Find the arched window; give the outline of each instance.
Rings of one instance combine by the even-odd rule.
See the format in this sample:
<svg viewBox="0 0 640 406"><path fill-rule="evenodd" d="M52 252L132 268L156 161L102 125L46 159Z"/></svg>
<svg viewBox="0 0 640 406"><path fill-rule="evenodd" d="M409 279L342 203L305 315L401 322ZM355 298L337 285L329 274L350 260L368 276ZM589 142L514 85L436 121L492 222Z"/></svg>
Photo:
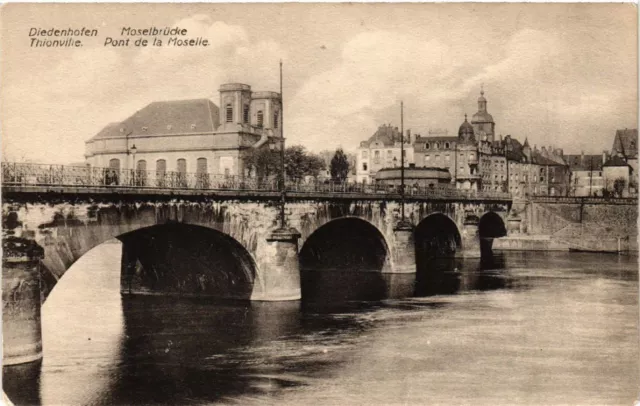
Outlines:
<svg viewBox="0 0 640 406"><path fill-rule="evenodd" d="M362 165L363 171L367 171L368 169L367 163L363 163Z"/></svg>
<svg viewBox="0 0 640 406"><path fill-rule="evenodd" d="M147 171L147 164L146 160L139 160L136 165L136 171L135 184L138 186L145 186L146 184L147 174L146 169Z"/></svg>
<svg viewBox="0 0 640 406"><path fill-rule="evenodd" d="M180 187L185 187L187 186L186 181L186 159L181 158L177 160L177 177L175 186Z"/></svg>
<svg viewBox="0 0 640 406"><path fill-rule="evenodd" d="M434 145L435 150L436 149L439 149L439 144L437 141Z"/></svg>
<svg viewBox="0 0 640 406"><path fill-rule="evenodd" d="M197 159L196 174L196 187L202 189L207 189L209 186L209 178L207 164L207 159L202 157Z"/></svg>
<svg viewBox="0 0 640 406"><path fill-rule="evenodd" d="M227 104L226 107L226 122L230 123L231 122L233 121L233 110L231 104Z"/></svg>
<svg viewBox="0 0 640 406"><path fill-rule="evenodd" d="M182 158L177 160L177 172L182 173L186 173L186 159L185 159Z"/></svg>
<svg viewBox="0 0 640 406"><path fill-rule="evenodd" d="M426 150L430 149L430 143L427 142L425 145L425 149L428 149Z"/></svg>
<svg viewBox="0 0 640 406"><path fill-rule="evenodd" d="M109 161L109 168L111 169L105 171L105 178L104 180L106 185L119 185L120 175L119 171L120 169L120 159L114 158Z"/></svg>
<svg viewBox="0 0 640 406"><path fill-rule="evenodd" d="M245 123L249 123L249 105L247 105L245 104L243 108L243 122Z"/></svg>
<svg viewBox="0 0 640 406"><path fill-rule="evenodd" d="M263 127L264 117L263 111L261 110L260 109L257 113L257 126L259 127Z"/></svg>
<svg viewBox="0 0 640 406"><path fill-rule="evenodd" d="M274 125L274 129L275 128L277 129L279 125L279 112L277 111L275 112L274 113L273 121Z"/></svg>
<svg viewBox="0 0 640 406"><path fill-rule="evenodd" d="M198 158L197 161L196 173L200 174L201 173L207 173L207 159L205 158Z"/></svg>
<svg viewBox="0 0 640 406"><path fill-rule="evenodd" d="M162 159L158 159L156 162L156 183L158 187L165 187L166 185L166 160Z"/></svg>
<svg viewBox="0 0 640 406"><path fill-rule="evenodd" d="M447 142L445 144L445 149L449 149L450 148L450 144L451 143Z"/></svg>

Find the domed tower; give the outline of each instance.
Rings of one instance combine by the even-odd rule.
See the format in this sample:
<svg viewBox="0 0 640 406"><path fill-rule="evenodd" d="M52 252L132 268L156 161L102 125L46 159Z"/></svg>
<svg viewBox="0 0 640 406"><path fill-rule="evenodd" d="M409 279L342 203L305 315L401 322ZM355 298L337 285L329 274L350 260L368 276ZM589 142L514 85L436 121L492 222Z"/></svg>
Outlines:
<svg viewBox="0 0 640 406"><path fill-rule="evenodd" d="M492 116L487 111L487 101L484 96L484 91L481 87L480 97L478 99L478 112L473 115L471 123L472 124L476 134L482 140L486 140L493 143L495 130L495 123Z"/></svg>
<svg viewBox="0 0 640 406"><path fill-rule="evenodd" d="M467 116L465 113L465 119L459 128L458 135L460 143L475 143L474 128L467 120Z"/></svg>

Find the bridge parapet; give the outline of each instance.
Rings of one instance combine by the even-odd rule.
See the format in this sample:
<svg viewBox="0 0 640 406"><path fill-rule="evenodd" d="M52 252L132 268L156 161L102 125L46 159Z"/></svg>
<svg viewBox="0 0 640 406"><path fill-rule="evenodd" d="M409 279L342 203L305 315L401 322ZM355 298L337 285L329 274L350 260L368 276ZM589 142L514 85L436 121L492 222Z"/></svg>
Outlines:
<svg viewBox="0 0 640 406"><path fill-rule="evenodd" d="M58 191L65 189L78 193L85 191L93 193L148 194L204 194L216 192L236 192L260 194L267 196L275 196L283 190L276 179L241 176L231 176L202 173L130 170L90 167L17 163L4 162L2 166L2 184L4 191L31 192ZM290 180L285 183L285 192L292 196L318 195L355 196L396 199L400 198L400 187L371 184L340 182L306 182ZM512 201L511 195L503 192L465 190L442 187L429 187L407 186L404 191L407 199Z"/></svg>

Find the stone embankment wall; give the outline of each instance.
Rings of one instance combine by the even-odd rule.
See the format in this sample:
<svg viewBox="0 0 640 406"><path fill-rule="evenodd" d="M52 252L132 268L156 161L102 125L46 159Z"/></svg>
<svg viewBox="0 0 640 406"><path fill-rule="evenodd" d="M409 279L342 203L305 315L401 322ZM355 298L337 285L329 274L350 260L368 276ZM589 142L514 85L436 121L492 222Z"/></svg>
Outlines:
<svg viewBox="0 0 640 406"><path fill-rule="evenodd" d="M594 199L559 198L555 199L549 198L542 201L528 201L521 211L522 225L520 235L511 235L502 241L496 241L493 248L500 249L525 250L565 250L574 249L594 251L638 251L637 234L638 208L636 199L621 199L610 202Z"/></svg>

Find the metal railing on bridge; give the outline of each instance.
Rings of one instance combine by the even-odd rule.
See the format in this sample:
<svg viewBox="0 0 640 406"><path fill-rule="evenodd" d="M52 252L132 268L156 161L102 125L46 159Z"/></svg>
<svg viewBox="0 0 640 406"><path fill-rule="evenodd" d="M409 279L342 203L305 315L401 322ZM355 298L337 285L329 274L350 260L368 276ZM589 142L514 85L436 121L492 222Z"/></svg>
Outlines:
<svg viewBox="0 0 640 406"><path fill-rule="evenodd" d="M245 177L204 173L132 170L91 167L2 162L2 186L74 187L101 188L122 188L176 190L188 189L206 191L229 190L275 192L281 191L279 182L272 177L268 178ZM398 195L401 187L392 185L323 181L308 182L290 179L285 182L287 192L390 195ZM405 185L405 196L445 199L466 199L510 200L511 196L506 193L455 189L448 187L424 187Z"/></svg>

